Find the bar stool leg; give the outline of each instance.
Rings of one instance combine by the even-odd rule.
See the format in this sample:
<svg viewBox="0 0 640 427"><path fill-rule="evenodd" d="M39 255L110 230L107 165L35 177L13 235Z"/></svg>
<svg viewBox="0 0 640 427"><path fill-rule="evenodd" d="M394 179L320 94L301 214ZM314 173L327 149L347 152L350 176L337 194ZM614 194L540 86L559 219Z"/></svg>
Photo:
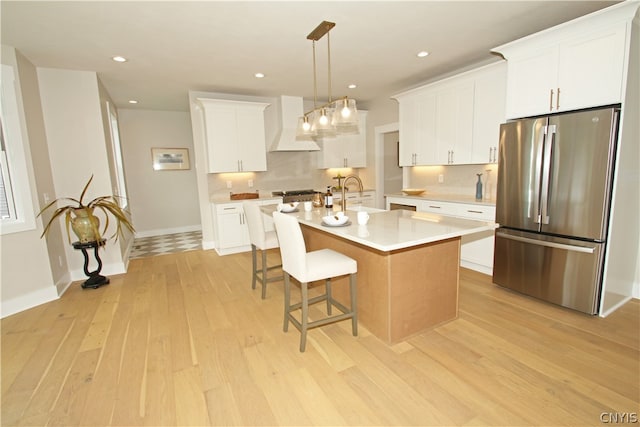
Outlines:
<svg viewBox="0 0 640 427"><path fill-rule="evenodd" d="M266 298L267 278L267 255L266 250L261 250L262 260L262 278L261 282L262 286L262 299Z"/></svg>
<svg viewBox="0 0 640 427"><path fill-rule="evenodd" d="M257 269L257 256L256 252L257 250L256 246L252 244L251 246L252 250L252 289L256 289Z"/></svg>
<svg viewBox="0 0 640 427"><path fill-rule="evenodd" d="M284 318L283 331L286 332L288 331L289 320L290 306L290 275L285 272L284 275Z"/></svg>
<svg viewBox="0 0 640 427"><path fill-rule="evenodd" d="M331 283L331 279L326 279L326 284L327 306L327 314L330 315L332 314L332 294Z"/></svg>
<svg viewBox="0 0 640 427"><path fill-rule="evenodd" d="M301 316L301 333L300 348L300 352L304 352L306 345L307 330L308 324L308 284L304 281L301 285L302 296L301 307L302 311Z"/></svg>
<svg viewBox="0 0 640 427"><path fill-rule="evenodd" d="M352 318L352 332L353 336L357 336L357 315L356 306L357 308L356 299L356 294L357 274L355 273L350 275L350 290Z"/></svg>

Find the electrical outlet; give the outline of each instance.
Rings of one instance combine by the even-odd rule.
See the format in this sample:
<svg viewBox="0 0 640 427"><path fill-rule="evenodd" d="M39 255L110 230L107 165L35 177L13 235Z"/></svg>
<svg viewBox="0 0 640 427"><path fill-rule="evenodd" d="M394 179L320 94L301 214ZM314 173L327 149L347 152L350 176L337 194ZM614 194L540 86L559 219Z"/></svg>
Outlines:
<svg viewBox="0 0 640 427"><path fill-rule="evenodd" d="M45 204L46 204L50 202L50 198L49 193L43 193L43 200Z"/></svg>
<svg viewBox="0 0 640 427"><path fill-rule="evenodd" d="M444 183L444 176L443 174L439 174L438 177L438 183L442 183L440 184Z"/></svg>
<svg viewBox="0 0 640 427"><path fill-rule="evenodd" d="M229 180L227 181L226 182L227 189L231 189L232 187L232 181Z"/></svg>
<svg viewBox="0 0 640 427"><path fill-rule="evenodd" d="M58 260L59 266L62 267L62 257L60 256L59 255Z"/></svg>
<svg viewBox="0 0 640 427"><path fill-rule="evenodd" d="M254 183L252 179L249 179L248 182L248 187L251 188L254 186Z"/></svg>

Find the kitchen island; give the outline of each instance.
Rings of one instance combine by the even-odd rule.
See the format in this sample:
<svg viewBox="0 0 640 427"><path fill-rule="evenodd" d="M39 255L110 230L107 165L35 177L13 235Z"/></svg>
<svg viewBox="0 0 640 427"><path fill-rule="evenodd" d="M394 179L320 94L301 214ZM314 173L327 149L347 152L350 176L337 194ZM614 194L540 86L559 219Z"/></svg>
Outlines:
<svg viewBox="0 0 640 427"><path fill-rule="evenodd" d="M322 217L327 214L327 209L317 208L309 212L301 210L286 214L296 217L301 225L308 251L324 248L330 248L355 259L358 264L358 318L360 323L376 336L388 343L396 343L436 325L456 318L458 313L458 290L460 251L460 236L476 233L497 228L495 223L451 218L434 214L405 211L370 211L368 225L357 225L356 211L347 210L351 225L331 227L323 224ZM333 294L342 303L349 303L347 278L334 279ZM264 206L263 211L270 215L276 207Z"/></svg>

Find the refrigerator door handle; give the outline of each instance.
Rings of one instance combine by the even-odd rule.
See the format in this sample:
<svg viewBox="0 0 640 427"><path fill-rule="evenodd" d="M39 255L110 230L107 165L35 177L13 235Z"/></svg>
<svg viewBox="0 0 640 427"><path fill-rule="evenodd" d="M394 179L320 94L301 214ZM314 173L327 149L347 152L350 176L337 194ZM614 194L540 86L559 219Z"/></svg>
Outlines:
<svg viewBox="0 0 640 427"><path fill-rule="evenodd" d="M540 208L539 204L540 200L540 188L541 174L543 158L543 147L545 135L544 130L539 133L538 143L535 147L536 154L535 163L535 173L534 177L535 187L537 191L529 193L529 201L528 205L529 207L528 218L532 218L532 211L535 216L533 222L539 225L541 221Z"/></svg>
<svg viewBox="0 0 640 427"><path fill-rule="evenodd" d="M547 241L528 238L525 237L512 235L500 232L496 232L496 236L503 238L526 243L534 244L539 246L543 246L553 248L562 249L570 251L586 253L592 254L596 251L594 247L589 247L577 246Z"/></svg>
<svg viewBox="0 0 640 427"><path fill-rule="evenodd" d="M553 149L553 145L556 131L556 125L548 125L545 131L546 137L545 137L543 161L542 181L541 192L541 224L549 224L548 200L549 198L549 189L551 177L551 165Z"/></svg>

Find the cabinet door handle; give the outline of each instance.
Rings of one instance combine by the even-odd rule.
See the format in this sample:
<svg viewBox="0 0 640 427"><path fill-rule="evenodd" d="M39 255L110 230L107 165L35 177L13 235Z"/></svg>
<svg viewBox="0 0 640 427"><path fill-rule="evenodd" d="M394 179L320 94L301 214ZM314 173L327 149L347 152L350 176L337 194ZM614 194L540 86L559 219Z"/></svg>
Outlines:
<svg viewBox="0 0 640 427"><path fill-rule="evenodd" d="M553 104L554 90L552 89L550 89L550 97L549 110L552 111L553 111Z"/></svg>
<svg viewBox="0 0 640 427"><path fill-rule="evenodd" d="M560 108L559 99L560 101L560 88L557 88L556 105L556 110L559 110Z"/></svg>
<svg viewBox="0 0 640 427"><path fill-rule="evenodd" d="M484 212L476 210L467 210L467 212L471 213L475 213L480 214L484 213Z"/></svg>
<svg viewBox="0 0 640 427"><path fill-rule="evenodd" d="M441 207L442 206L437 206L429 205L429 208L440 209Z"/></svg>

